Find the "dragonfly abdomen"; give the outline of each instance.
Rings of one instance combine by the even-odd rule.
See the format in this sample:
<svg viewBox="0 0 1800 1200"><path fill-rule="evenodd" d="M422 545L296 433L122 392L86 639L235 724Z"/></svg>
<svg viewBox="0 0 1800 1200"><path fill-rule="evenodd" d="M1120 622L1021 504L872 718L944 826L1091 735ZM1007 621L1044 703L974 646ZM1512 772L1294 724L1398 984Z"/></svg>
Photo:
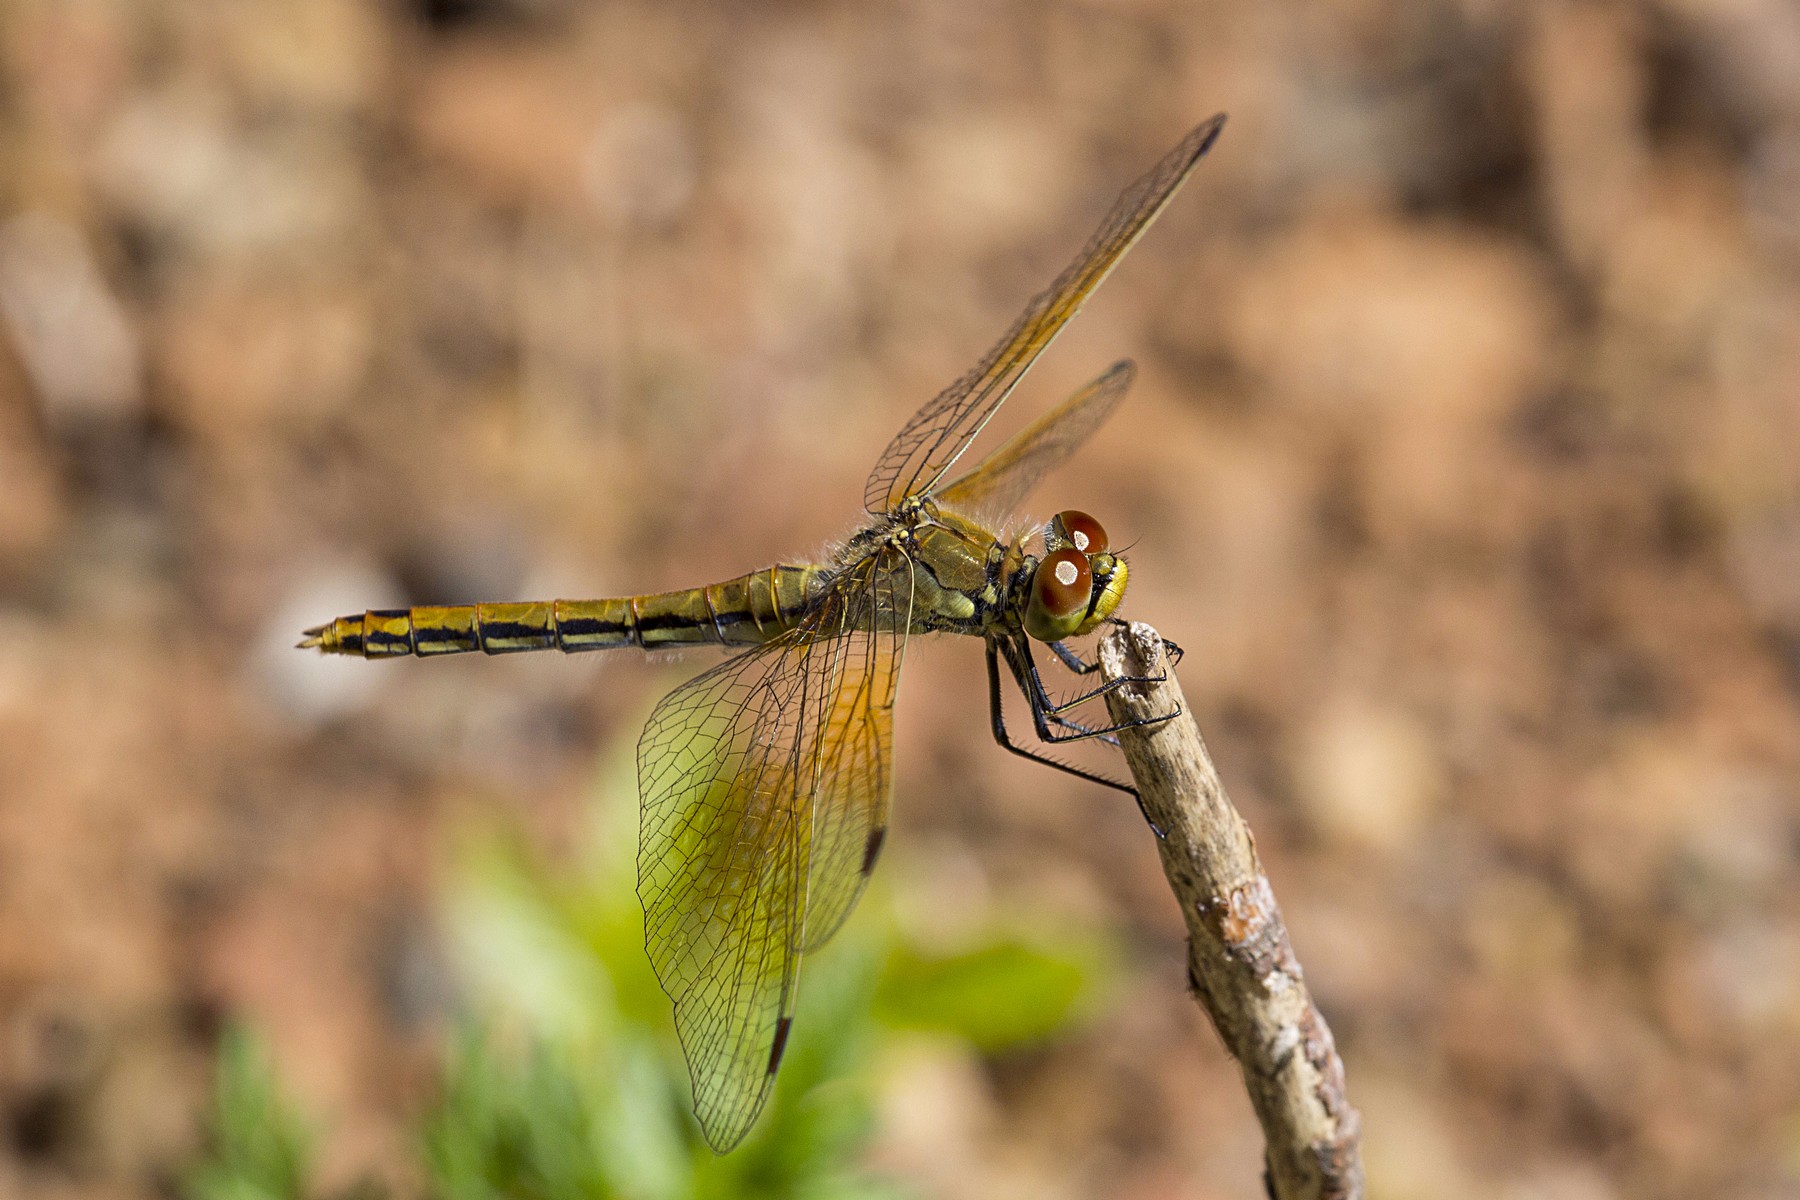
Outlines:
<svg viewBox="0 0 1800 1200"><path fill-rule="evenodd" d="M826 571L817 565L779 564L706 587L620 598L439 606L373 611L343 617L310 630L300 645L330 653L376 658L479 652L498 654L542 650L581 651L633 647L647 650L690 644L756 645L792 628L804 614Z"/></svg>

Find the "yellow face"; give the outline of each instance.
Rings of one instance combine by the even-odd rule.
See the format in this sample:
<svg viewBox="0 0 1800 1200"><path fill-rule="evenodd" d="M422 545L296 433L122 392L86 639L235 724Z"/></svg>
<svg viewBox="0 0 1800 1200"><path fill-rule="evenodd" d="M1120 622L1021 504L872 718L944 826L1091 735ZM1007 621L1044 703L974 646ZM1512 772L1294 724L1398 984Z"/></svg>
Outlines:
<svg viewBox="0 0 1800 1200"><path fill-rule="evenodd" d="M1045 530L1046 555L1034 571L1024 618L1025 632L1038 640L1052 642L1086 634L1108 619L1121 601L1129 578L1125 563L1109 551L1105 531L1098 521L1086 514L1071 509L1057 515Z"/></svg>

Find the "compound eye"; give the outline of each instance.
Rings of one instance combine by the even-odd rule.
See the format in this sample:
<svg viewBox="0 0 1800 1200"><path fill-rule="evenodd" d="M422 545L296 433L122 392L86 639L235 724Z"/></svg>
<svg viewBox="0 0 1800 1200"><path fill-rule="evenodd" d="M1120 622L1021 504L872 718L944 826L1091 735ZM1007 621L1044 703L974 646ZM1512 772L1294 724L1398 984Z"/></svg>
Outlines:
<svg viewBox="0 0 1800 1200"><path fill-rule="evenodd" d="M1102 525L1091 515L1077 510L1065 510L1052 519L1051 532L1060 545L1071 546L1089 556L1108 551L1107 535Z"/></svg>
<svg viewBox="0 0 1800 1200"><path fill-rule="evenodd" d="M1066 548L1049 554L1039 565L1034 576L1034 598L1046 613L1059 618L1085 612L1090 602L1092 591L1092 573L1086 555L1079 550Z"/></svg>

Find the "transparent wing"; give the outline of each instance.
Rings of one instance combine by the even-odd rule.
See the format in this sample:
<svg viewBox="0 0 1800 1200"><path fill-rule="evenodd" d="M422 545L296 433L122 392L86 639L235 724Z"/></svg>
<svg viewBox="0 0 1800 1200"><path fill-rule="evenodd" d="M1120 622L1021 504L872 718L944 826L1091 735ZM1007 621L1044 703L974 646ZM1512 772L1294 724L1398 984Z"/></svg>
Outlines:
<svg viewBox="0 0 1800 1200"><path fill-rule="evenodd" d="M1135 368L1129 360L1121 361L1048 414L1001 446L970 471L933 493L940 503L969 515L987 514L1000 519L1013 513L1042 476L1068 459L1108 418L1135 378Z"/></svg>
<svg viewBox="0 0 1800 1200"><path fill-rule="evenodd" d="M912 610L912 560L898 554L868 564L852 604L881 615L873 630L852 632L837 640L843 648L841 667L836 668L833 706L822 728L819 748L820 784L815 802L805 925L801 948L811 952L834 936L862 893L886 836L892 790L892 708Z"/></svg>
<svg viewBox="0 0 1800 1200"><path fill-rule="evenodd" d="M860 867L885 826L891 777L891 710L905 625L873 619L876 605L910 604L910 565L871 559L846 571L806 623L776 641L740 655L673 691L654 710L639 743L640 820L639 893L645 912L647 951L662 985L674 1003L676 1024L692 1075L696 1116L713 1148L726 1151L741 1141L765 1103L786 1044L795 998L800 952L825 940L808 930L841 923L861 889ZM857 836L865 843L853 853L845 847Z"/></svg>
<svg viewBox="0 0 1800 1200"><path fill-rule="evenodd" d="M1218 136L1226 117L1221 113L1194 129L1160 163L1123 193L1082 252L1046 290L1035 297L1006 336L970 371L918 411L884 450L865 487L865 505L872 514L890 511L902 498L930 490L978 433L1038 357L1159 214Z"/></svg>

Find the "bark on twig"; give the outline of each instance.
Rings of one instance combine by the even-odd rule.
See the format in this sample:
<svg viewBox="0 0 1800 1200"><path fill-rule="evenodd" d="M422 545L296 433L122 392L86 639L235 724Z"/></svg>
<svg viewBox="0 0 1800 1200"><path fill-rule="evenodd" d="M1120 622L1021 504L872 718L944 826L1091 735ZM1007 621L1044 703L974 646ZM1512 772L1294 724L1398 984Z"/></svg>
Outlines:
<svg viewBox="0 0 1800 1200"><path fill-rule="evenodd" d="M1158 632L1138 622L1109 632L1099 647L1104 678L1164 676L1160 683L1123 683L1106 697L1114 721L1184 715L1121 732L1119 738L1147 814L1165 834L1158 846L1165 871L1189 928L1189 978L1193 992L1238 1063L1266 1140L1266 1187L1275 1200L1346 1200L1363 1196L1358 1113L1346 1099L1344 1071L1331 1034L1310 996L1270 885L1258 862L1252 834L1232 806L1179 689Z"/></svg>

